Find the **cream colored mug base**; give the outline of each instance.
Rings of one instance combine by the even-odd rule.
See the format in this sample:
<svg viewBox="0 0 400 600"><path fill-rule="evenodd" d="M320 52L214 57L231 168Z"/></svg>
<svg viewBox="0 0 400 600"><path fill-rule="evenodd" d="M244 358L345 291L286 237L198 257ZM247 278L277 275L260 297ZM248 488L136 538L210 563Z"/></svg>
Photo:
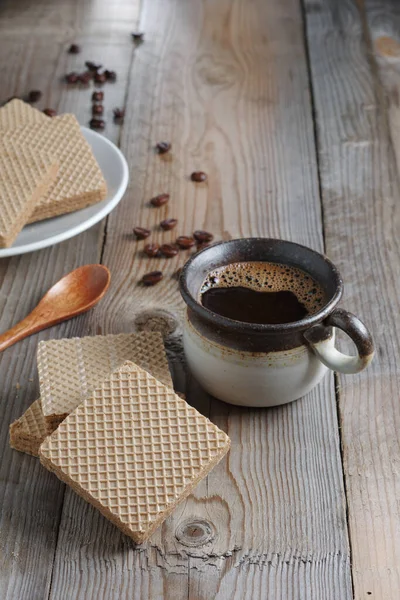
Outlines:
<svg viewBox="0 0 400 600"><path fill-rule="evenodd" d="M206 339L186 320L183 339L186 358L192 373L204 389L213 396L230 404L252 407L270 407L291 402L305 395L322 380L328 369L307 346L302 346L286 351L263 353L245 352L231 349ZM330 350L334 348L334 333L330 338L318 344Z"/></svg>

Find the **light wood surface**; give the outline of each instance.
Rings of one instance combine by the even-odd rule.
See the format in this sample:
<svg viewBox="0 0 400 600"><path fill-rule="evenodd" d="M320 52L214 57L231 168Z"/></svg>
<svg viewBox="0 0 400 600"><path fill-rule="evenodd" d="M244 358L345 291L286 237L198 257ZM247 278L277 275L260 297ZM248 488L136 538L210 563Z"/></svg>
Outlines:
<svg viewBox="0 0 400 600"><path fill-rule="evenodd" d="M289 4L290 19L286 20L275 2L237 3L233 12L231 2L180 3L144 2L140 29L146 32L146 42L136 51L127 102L129 108L120 143L130 165L131 183L125 200L109 218L103 260L113 273L112 291L93 315L94 329L124 331L131 329L146 311L148 320L161 309L180 319L182 304L173 274L186 257L167 260L144 259L139 251L145 243L133 241L128 232L137 225L154 229L153 239L157 241L203 228L213 232L218 240L243 235L283 236L322 250L322 231L312 118L299 7L295 1ZM55 560L51 598L61 598L71 580L76 582L72 598L107 597L108 590L123 585L145 598L224 598L228 589L237 598L265 598L264 581L252 575L258 569L273 574L269 584L276 597L302 597L351 598L350 566L335 401L331 377L324 386L302 401L279 410L246 410L229 407L210 399L189 381L186 398L228 432L233 442L229 456L138 552L108 523L67 490ZM179 531L197 523L212 530L210 541L203 546L188 546L188 532L180 543ZM136 285L143 273L160 267L166 273L163 282L150 290ZM180 223L172 234L161 234L156 225L164 217L177 217ZM148 208L148 199L161 192L171 193L170 203L161 209ZM172 153L163 159L150 148L162 138L172 142ZM187 180L191 172L200 168L210 177L206 185L196 185ZM99 576L93 579L93 564ZM82 528L83 513L88 527Z"/></svg>
<svg viewBox="0 0 400 600"><path fill-rule="evenodd" d="M37 460L11 450L8 441L8 427L38 396L38 384L36 363L36 351L38 340L89 333L87 314L39 334L2 353L0 359L1 400L2 414L0 425L1 462L0 467L0 599L39 600L49 597L54 557L64 496L64 486L42 468ZM13 95L24 95L32 89L42 89L44 96L37 106L41 108L50 107L60 111L69 110L74 113L82 124L86 125L90 117L90 90L68 90L59 78L74 67L74 62L97 58L118 69L121 80L126 82L133 53L131 41L124 38L117 31L113 40L111 33L105 40L101 33L91 36L85 34L87 19L79 8L80 2L55 4L48 1L43 3L15 2L2 3L0 10L0 59L1 99L4 100ZM71 270L83 264L99 262L103 241L104 222L76 238L40 252L0 261L0 331L4 331L24 317L37 303L50 286ZM90 45L90 52L74 57L66 53L69 44L75 40ZM119 105L124 102L125 88L118 85L113 90L113 102L106 101L107 109L111 112L113 104ZM110 124L107 131L110 138L117 142L121 128ZM103 25L111 30L116 23L109 17ZM125 31L131 22L127 21L122 27ZM103 3L104 12L109 4ZM65 599L70 591L65 590Z"/></svg>
<svg viewBox="0 0 400 600"><path fill-rule="evenodd" d="M119 143L129 162L131 180L128 193L106 222L64 244L24 257L0 261L0 330L7 329L33 307L49 286L70 269L99 259L112 271L112 285L99 306L92 312L22 342L0 356L3 416L0 426L0 599L120 599L348 600L358 598L398 599L398 490L395 477L398 458L398 384L396 380L396 305L380 299L379 290L399 284L391 259L399 261L395 233L396 164L389 136L380 71L370 57L368 35L391 7L368 6L368 20L363 6L340 0L311 1L245 0L143 0L140 8L137 2L25 2L6 2L0 8L0 72L4 97L38 87L47 93L41 105L75 113L82 124L88 123L91 90L69 90L59 79L85 58L102 61L118 72L118 83L106 86L106 136ZM169 330L168 353L176 387L187 394L187 400L226 431L232 439L232 452L173 514L147 544L137 548L95 510L40 467L37 460L8 449L8 426L38 395L35 351L39 339L153 328ZM185 370L180 339L183 308L174 274L186 254L170 260L144 259L130 231L137 225L153 229L152 239L165 241L200 228L213 232L217 240L252 235L283 237L327 252L342 270L346 283L345 307L365 317L379 343L378 359L368 373L341 379L336 394L332 375L308 396L288 406L269 410L241 409L210 399ZM136 284L143 273L158 267L166 273L163 282L148 290ZM170 204L160 209L148 208L148 199L161 192L171 193ZM125 105L127 111L123 128L111 123L112 107ZM156 225L166 216L180 219L175 231L162 234ZM172 153L159 157L152 146L163 139L172 142ZM194 169L208 173L207 184L194 184L187 178ZM82 44L85 53L72 57L64 52L72 40ZM145 32L145 42L135 48L129 34L137 28ZM387 325L380 325L383 306Z"/></svg>
<svg viewBox="0 0 400 600"><path fill-rule="evenodd" d="M400 224L398 169L396 159L399 155L398 104L396 97L400 79L400 13L391 2L366 2L361 11L351 2L332 3L324 1L319 12L308 11L307 24L318 133L323 205L327 253L338 266L346 282L343 306L366 318L376 341L377 354L370 368L357 376L339 378L339 406L347 496L355 598L395 599L400 597L400 515L399 442L400 420L399 386L400 330L399 322L400 258L399 238Z"/></svg>

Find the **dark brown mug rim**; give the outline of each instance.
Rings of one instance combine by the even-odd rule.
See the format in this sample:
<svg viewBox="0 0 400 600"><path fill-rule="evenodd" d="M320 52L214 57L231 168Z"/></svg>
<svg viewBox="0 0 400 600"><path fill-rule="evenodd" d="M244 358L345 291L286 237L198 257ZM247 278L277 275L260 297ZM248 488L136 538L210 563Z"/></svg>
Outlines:
<svg viewBox="0 0 400 600"><path fill-rule="evenodd" d="M343 292L343 281L337 268L326 256L304 245L286 240L274 238L240 238L227 241L218 242L196 253L186 262L182 270L179 281L181 294L185 302L197 315L219 327L239 329L243 333L261 333L294 332L307 329L322 322L333 310L340 300ZM298 321L279 324L264 324L248 323L227 318L215 313L202 305L190 292L187 283L187 276L193 265L200 256L212 252L217 246L227 246L239 242L256 243L263 242L284 244L311 252L325 262L330 268L334 281L336 291L321 310ZM280 262L276 260L272 262Z"/></svg>

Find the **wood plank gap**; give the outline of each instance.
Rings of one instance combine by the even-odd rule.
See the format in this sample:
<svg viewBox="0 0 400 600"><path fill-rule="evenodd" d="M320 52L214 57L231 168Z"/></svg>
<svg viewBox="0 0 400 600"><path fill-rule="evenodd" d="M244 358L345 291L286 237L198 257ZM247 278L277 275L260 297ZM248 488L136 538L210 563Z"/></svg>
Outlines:
<svg viewBox="0 0 400 600"><path fill-rule="evenodd" d="M52 565L50 571L50 577L48 591L46 596L46 600L49 600L51 595L54 571L54 566L58 548L58 544L60 536L60 525L61 523L63 510L66 491L66 486L64 483L62 487L63 489L63 493L60 505L60 509L59 514L58 521L56 524L56 534L54 546L53 558Z"/></svg>
<svg viewBox="0 0 400 600"><path fill-rule="evenodd" d="M344 440L342 436L342 429L341 422L342 418L340 408L340 380L337 372L335 372L333 377L335 398L336 402L336 407L339 441L339 449L342 468L342 473L344 489L345 503L345 517L348 536L350 565L352 563L353 549L349 515L349 504L348 497L349 499L347 480L344 465ZM351 590L353 599L355 599L355 587L353 570L350 568Z"/></svg>
<svg viewBox="0 0 400 600"><path fill-rule="evenodd" d="M307 22L306 15L305 0L299 0L300 9L302 17L303 40L304 44L304 52L308 79L308 83L313 129L313 133L315 152L315 158L317 169L318 188L321 216L322 238L324 253L326 250L326 243L325 220L324 208L322 194L322 180L321 175L320 152L319 140L317 122L317 115L314 96L313 80L312 80L310 52L307 34Z"/></svg>

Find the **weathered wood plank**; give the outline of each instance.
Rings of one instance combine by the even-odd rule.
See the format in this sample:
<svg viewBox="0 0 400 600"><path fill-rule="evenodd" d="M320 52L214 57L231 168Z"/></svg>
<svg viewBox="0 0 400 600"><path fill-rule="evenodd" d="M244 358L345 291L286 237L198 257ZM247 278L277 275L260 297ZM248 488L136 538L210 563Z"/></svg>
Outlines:
<svg viewBox="0 0 400 600"><path fill-rule="evenodd" d="M153 240L166 240L202 227L215 233L217 239L248 235L283 236L322 250L322 231L312 117L300 11L298 1L211 1L145 0L141 25L147 40L138 49L132 69L122 146L130 164L131 182L126 201L109 218L104 260L114 274L114 288L90 320L93 331L129 331L146 321L142 314L163 310L179 319L183 308L173 274L186 256L168 261L144 259L130 233L135 224L154 229ZM187 386L188 400L230 433L233 442L230 454L164 524L149 543L137 549L93 509L71 492L67 492L62 516L50 598L118 598L122 586L125 594L137 598L265 598L268 589L272 598L342 600L351 598L350 563L333 381L329 377L319 389L295 404L270 411L233 408L211 399L190 379ZM158 287L145 290L136 284L143 273L161 266L166 277ZM171 194L170 204L158 211L145 205L150 197L165 191ZM167 216L180 218L176 232L162 236L156 224ZM173 151L163 159L152 152L151 146L162 138L173 142ZM187 176L197 168L208 172L208 184L195 186ZM197 546L193 539L203 527L206 543ZM176 340L175 369L179 373L180 346Z"/></svg>
<svg viewBox="0 0 400 600"><path fill-rule="evenodd" d="M2 417L0 427L0 450L2 458L0 468L0 597L5 600L41 600L48 595L64 491L64 487L41 467L37 460L10 450L8 443L8 427L38 395L38 387L35 358L38 339L86 334L90 332L87 315L27 339L1 354L0 363ZM65 3L57 7L58 19L51 32L44 36L40 27L41 11L37 13L37 23L33 18L31 34L27 41L26 28L16 22L24 13L19 2L17 12L14 5L9 5L12 14L8 14L8 31L0 33L0 53L1 101L12 95L22 95L32 88L43 90L44 96L38 108L49 106L61 111L73 111L83 125L89 120L90 90L68 90L60 81L61 75L73 67L73 61L80 61L83 65L84 58L106 60L108 67L118 70L119 80L115 85L106 86L106 109L109 114L113 106L123 104L133 45L129 37L103 40L99 37L80 35L79 39L84 49L80 57L72 57L65 52L80 19L76 17L73 27L66 24L64 17L70 6ZM82 264L98 261L101 253L104 224L100 224L77 238L41 252L0 261L0 330L4 331L30 311L48 288L64 274ZM112 139L117 140L121 130L111 123L106 134ZM4 2L0 14L1 30L5 23ZM29 12L35 8L29 2Z"/></svg>
<svg viewBox="0 0 400 600"><path fill-rule="evenodd" d="M400 597L399 463L400 455L399 441L400 421L399 388L400 328L398 320L399 307L400 257L398 237L400 223L398 170L393 146L398 149L397 129L393 127L397 113L395 90L400 82L395 59L390 54L381 37L388 36L396 49L400 39L399 9L389 11L390 2L366 3L367 14L350 1L340 3L326 0L317 4L306 1L308 36L318 127L327 254L338 264L347 285L343 304L357 314L364 316L374 335L378 353L371 368L358 376L340 378L340 415L348 505L355 595L356 599L374 598L395 600ZM379 82L369 43L370 35L365 27L367 20L370 25L386 93L390 100L388 117L385 96Z"/></svg>

